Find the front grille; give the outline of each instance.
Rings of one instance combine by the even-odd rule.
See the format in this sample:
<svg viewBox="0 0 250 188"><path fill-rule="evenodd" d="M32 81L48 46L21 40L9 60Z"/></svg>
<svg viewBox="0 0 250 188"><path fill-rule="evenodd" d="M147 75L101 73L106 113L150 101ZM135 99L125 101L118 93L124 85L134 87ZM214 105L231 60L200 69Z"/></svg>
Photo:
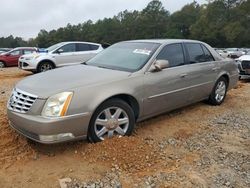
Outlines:
<svg viewBox="0 0 250 188"><path fill-rule="evenodd" d="M18 89L14 89L9 100L8 104L8 108L16 112L23 113L27 113L32 106L35 101L37 98L37 96L30 94L26 92L22 91Z"/></svg>
<svg viewBox="0 0 250 188"><path fill-rule="evenodd" d="M241 64L243 69L250 69L250 61L242 61L242 63Z"/></svg>

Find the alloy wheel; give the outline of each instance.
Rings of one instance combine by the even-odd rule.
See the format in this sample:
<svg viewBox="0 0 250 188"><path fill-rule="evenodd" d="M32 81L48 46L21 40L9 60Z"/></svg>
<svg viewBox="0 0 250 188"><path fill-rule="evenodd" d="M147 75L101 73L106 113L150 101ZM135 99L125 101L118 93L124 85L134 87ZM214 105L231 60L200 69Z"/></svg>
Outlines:
<svg viewBox="0 0 250 188"><path fill-rule="evenodd" d="M40 68L40 72L45 72L54 68L53 67L50 63L43 63Z"/></svg>
<svg viewBox="0 0 250 188"><path fill-rule="evenodd" d="M2 62L0 62L0 68L4 68L5 66L6 65Z"/></svg>
<svg viewBox="0 0 250 188"><path fill-rule="evenodd" d="M227 87L226 89L226 83L224 81L220 81L220 83L219 81L216 87L215 94L215 98L217 102L219 102L223 101L224 97L225 99L226 91Z"/></svg>
<svg viewBox="0 0 250 188"><path fill-rule="evenodd" d="M122 108L116 107L111 107L104 109L97 117L95 121L94 128L95 133L99 139L104 140L105 138L109 138L113 137L114 134L118 135L123 136L125 135L129 127L129 117L126 112Z"/></svg>

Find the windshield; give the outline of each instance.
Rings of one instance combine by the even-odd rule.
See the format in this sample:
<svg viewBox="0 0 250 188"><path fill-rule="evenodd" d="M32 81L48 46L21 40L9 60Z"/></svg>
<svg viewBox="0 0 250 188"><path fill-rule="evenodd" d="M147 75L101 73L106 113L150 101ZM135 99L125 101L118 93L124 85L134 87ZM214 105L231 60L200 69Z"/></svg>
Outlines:
<svg viewBox="0 0 250 188"><path fill-rule="evenodd" d="M58 43L47 48L46 50L49 52L50 52L56 49L64 44L63 42L59 43Z"/></svg>
<svg viewBox="0 0 250 188"><path fill-rule="evenodd" d="M236 48L229 48L225 50L229 51L238 51L238 49Z"/></svg>
<svg viewBox="0 0 250 188"><path fill-rule="evenodd" d="M156 49L161 45L157 43L135 42L121 42L123 43L118 43L108 48L87 62L86 64L105 68L119 70L123 71L134 72L142 68L154 53Z"/></svg>
<svg viewBox="0 0 250 188"><path fill-rule="evenodd" d="M1 55L5 55L10 53L16 49L11 49L13 50L9 50L1 53Z"/></svg>

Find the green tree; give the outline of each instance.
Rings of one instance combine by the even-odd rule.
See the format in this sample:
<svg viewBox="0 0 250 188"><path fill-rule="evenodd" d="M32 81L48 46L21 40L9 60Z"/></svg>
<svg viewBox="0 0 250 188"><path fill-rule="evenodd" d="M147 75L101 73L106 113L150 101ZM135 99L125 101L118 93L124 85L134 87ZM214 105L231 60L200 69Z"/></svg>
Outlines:
<svg viewBox="0 0 250 188"><path fill-rule="evenodd" d="M190 38L190 31L191 27L198 19L201 15L201 9L202 9L198 3L194 1L193 3L186 5L179 11L176 12L171 15L169 24L168 25L167 31L165 35L166 37L175 38Z"/></svg>

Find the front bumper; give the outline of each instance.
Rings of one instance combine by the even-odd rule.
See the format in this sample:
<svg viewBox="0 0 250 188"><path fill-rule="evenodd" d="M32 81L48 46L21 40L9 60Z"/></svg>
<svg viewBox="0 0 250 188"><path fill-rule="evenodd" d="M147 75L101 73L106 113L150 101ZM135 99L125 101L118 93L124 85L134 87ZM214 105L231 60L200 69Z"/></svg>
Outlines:
<svg viewBox="0 0 250 188"><path fill-rule="evenodd" d="M248 61L243 61L238 63L239 75L240 79L250 79L250 62Z"/></svg>
<svg viewBox="0 0 250 188"><path fill-rule="evenodd" d="M91 116L90 113L79 114L77 115L67 116L62 118L50 119L39 116L18 113L8 109L7 112L10 123L10 126L23 135L28 138L40 143L47 144L59 143L62 142L83 139L85 139L87 136L88 127Z"/></svg>
<svg viewBox="0 0 250 188"><path fill-rule="evenodd" d="M27 70L31 71L36 70L37 64L38 63L34 62L34 60L19 59L18 66L20 69Z"/></svg>
<svg viewBox="0 0 250 188"><path fill-rule="evenodd" d="M250 73L249 75L245 74L241 74L239 75L240 79L244 80L245 79L250 79Z"/></svg>

